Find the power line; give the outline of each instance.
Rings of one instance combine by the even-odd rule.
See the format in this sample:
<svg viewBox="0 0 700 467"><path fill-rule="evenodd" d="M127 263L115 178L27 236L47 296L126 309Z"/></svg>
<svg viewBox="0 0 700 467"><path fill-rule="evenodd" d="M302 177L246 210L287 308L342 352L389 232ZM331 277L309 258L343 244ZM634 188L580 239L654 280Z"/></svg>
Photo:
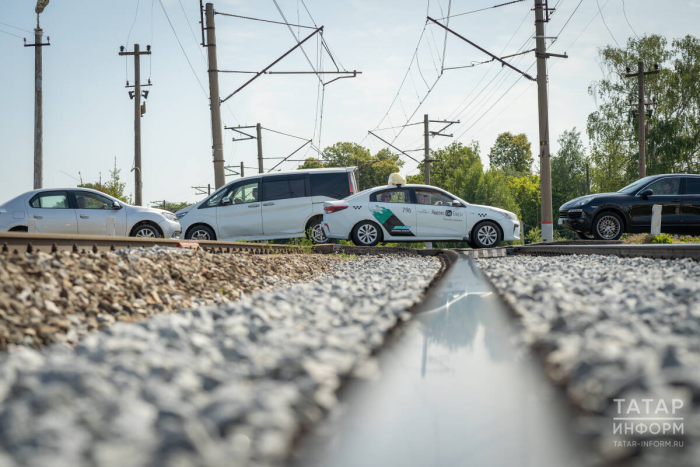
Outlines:
<svg viewBox="0 0 700 467"><path fill-rule="evenodd" d="M199 46L199 42L193 30L190 22L188 18L181 0L178 0L179 3L184 17L196 45L197 50L199 50L201 58L205 64L207 63L202 50Z"/></svg>
<svg viewBox="0 0 700 467"><path fill-rule="evenodd" d="M637 38L638 39L640 38L630 23L627 17L625 8L625 4L624 0L622 0L623 12L625 19L628 25Z"/></svg>
<svg viewBox="0 0 700 467"><path fill-rule="evenodd" d="M618 47L619 48L621 48L615 38L608 26L602 13L602 9L600 7L599 0L595 0L598 7L599 12L604 24L610 35L611 36Z"/></svg>
<svg viewBox="0 0 700 467"><path fill-rule="evenodd" d="M25 32L29 33L30 34L34 34L34 32L21 28L17 27L7 23L0 21L0 24ZM17 37L19 37L18 35Z"/></svg>
<svg viewBox="0 0 700 467"><path fill-rule="evenodd" d="M285 22L281 22L277 21L251 17L219 12L214 13L223 16L249 20L269 23L283 25L291 26L299 28L318 29L315 27L296 24Z"/></svg>
<svg viewBox="0 0 700 467"><path fill-rule="evenodd" d="M550 43L550 47L557 41L561 34L575 14L580 6L584 0L580 0L578 4L573 11L557 35L556 35L554 40Z"/></svg>
<svg viewBox="0 0 700 467"><path fill-rule="evenodd" d="M162 0L158 0L172 30L183 54L191 70L204 94L207 99L209 99L209 96L206 91L195 70L189 58L186 53L184 48L174 27L164 6Z"/></svg>
<svg viewBox="0 0 700 467"><path fill-rule="evenodd" d="M0 30L0 32L8 35L16 37L21 39L25 39L24 38L16 34L5 31L4 30Z"/></svg>
<svg viewBox="0 0 700 467"><path fill-rule="evenodd" d="M137 4L135 13L133 21L127 37L126 44L125 43L127 50L128 48L130 36L136 22L138 15L139 8L140 4L140 0L137 0Z"/></svg>

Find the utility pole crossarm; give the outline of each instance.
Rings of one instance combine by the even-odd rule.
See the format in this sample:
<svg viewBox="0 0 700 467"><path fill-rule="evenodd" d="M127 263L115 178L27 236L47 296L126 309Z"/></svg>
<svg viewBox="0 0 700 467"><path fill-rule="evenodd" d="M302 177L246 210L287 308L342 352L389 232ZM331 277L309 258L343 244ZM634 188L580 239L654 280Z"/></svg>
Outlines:
<svg viewBox="0 0 700 467"><path fill-rule="evenodd" d="M507 66L532 81L536 81L536 79L493 54L484 49L468 39L449 28L436 20L428 16L427 19L438 25L459 38L481 51L503 64L505 66Z"/></svg>
<svg viewBox="0 0 700 467"><path fill-rule="evenodd" d="M266 72L292 52L298 48L302 45L308 40L316 34L323 31L323 26L316 29L304 39L300 41L294 46L273 62L261 71L257 73L249 80L221 101L221 103L224 103L234 95L239 92L253 81Z"/></svg>

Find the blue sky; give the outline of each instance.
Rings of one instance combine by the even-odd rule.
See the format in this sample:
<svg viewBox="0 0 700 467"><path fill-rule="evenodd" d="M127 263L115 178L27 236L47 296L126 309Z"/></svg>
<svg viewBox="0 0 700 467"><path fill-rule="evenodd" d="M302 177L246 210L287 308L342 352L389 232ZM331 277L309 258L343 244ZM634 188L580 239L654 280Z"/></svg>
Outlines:
<svg viewBox="0 0 700 467"><path fill-rule="evenodd" d="M68 1L52 0L42 17L43 33L51 37L51 46L44 48L44 187L75 186L79 171L84 182L106 177L115 157L129 193L133 193L133 105L123 85L133 80L132 62L118 56L119 45L152 44L153 56L142 58L142 81L153 81L142 126L144 201L195 201L199 198L191 187L213 183L206 53L199 45L199 0L158 0L80 0ZM446 71L438 78L444 52L444 67L462 66L489 58L457 39L434 26L425 27L427 12L436 19L446 16L449 0L356 0L304 1L317 25L323 25L325 38L335 57L346 69L363 71L357 78L340 80L325 87L323 113L317 112L318 80L312 75L265 75L230 99L221 111L225 126L261 124L268 128L313 140L322 148L339 141L359 142L375 152L385 146L366 131L405 123L437 78L437 83L409 122L419 122L427 112L433 120L458 118L463 122L451 131L465 144L475 139L481 144L483 160L500 131L525 132L532 143L538 140L536 86L494 63ZM597 106L588 93L589 84L604 77L597 58L599 48L626 41L634 29L638 35L657 33L671 38L699 34L700 0L625 0L628 23L623 17L623 0L583 0L573 16L580 0L561 0L546 33L554 37L571 18L550 51L569 54L569 59L550 59L550 113L552 142L564 130L576 127L584 133L586 118ZM34 56L14 34L33 40L32 30L36 22L32 0L1 0L0 9L0 91L0 203L32 187L33 159ZM286 26L216 16L220 69L259 71L296 43ZM530 0L451 19L451 27L488 50L503 55L534 48L534 14ZM275 20L281 19L273 1L221 0L214 2L216 11ZM257 167L255 141L231 143L232 131L225 132L225 163ZM285 157L303 142L271 132L263 132L265 157ZM422 127L412 125L397 136L391 129L379 133L405 150L422 148ZM277 0L289 22L314 25L299 0ZM310 71L304 56L298 49L273 69L280 71ZM503 3L491 0L451 0L452 15ZM248 75L220 75L221 95L226 96L246 80ZM535 63L533 53L514 58L512 63L523 71ZM317 40L311 39L305 49L312 62L318 63ZM448 144L454 139L433 138L432 147ZM184 54L162 9L165 8L184 50ZM408 159L403 172L414 172L416 164ZM324 54L321 68L332 69L331 60ZM389 108L405 75L406 80L393 107ZM298 163L287 162L279 168L294 169ZM598 13L599 4L610 33ZM411 60L418 43L417 60ZM313 149L298 154L312 156ZM266 160L266 169L277 162Z"/></svg>

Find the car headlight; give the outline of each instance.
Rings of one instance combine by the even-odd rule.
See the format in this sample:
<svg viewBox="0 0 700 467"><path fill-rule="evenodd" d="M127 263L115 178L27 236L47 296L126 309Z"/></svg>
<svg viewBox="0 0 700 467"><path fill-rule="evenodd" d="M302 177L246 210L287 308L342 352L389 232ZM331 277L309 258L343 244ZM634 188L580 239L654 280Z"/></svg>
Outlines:
<svg viewBox="0 0 700 467"><path fill-rule="evenodd" d="M178 217L174 214L170 213L164 213L164 217L169 220L175 222L179 221L178 220Z"/></svg>
<svg viewBox="0 0 700 467"><path fill-rule="evenodd" d="M517 215L513 214L515 213L507 212L503 212L502 214L506 217L511 220L517 221L518 220Z"/></svg>
<svg viewBox="0 0 700 467"><path fill-rule="evenodd" d="M186 215L189 211L184 211L186 212L182 212L176 213L177 219L180 219Z"/></svg>
<svg viewBox="0 0 700 467"><path fill-rule="evenodd" d="M570 208L582 206L589 203L594 197L590 196L587 196L575 201L569 206Z"/></svg>

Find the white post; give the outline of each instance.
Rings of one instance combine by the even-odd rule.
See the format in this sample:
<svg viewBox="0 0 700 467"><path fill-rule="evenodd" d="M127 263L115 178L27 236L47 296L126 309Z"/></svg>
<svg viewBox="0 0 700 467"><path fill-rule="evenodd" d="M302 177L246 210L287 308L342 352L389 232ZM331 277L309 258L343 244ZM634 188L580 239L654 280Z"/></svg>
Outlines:
<svg viewBox="0 0 700 467"><path fill-rule="evenodd" d="M661 223L662 205L653 205L652 209L651 232L650 232L652 236L658 236L661 232Z"/></svg>

